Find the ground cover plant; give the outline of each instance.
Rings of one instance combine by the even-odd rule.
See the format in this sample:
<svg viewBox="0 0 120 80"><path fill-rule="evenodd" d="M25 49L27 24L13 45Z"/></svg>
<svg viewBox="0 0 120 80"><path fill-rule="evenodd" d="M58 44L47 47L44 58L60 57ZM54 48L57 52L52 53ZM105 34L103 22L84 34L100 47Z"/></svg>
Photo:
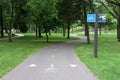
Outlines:
<svg viewBox="0 0 120 80"><path fill-rule="evenodd" d="M82 43L78 46L77 46L75 50L76 50L76 52L81 61L86 64L86 65L94 74L96 76L101 80L120 80L120 63L119 65L120 61L120 43L118 42L117 41L116 34L114 34L110 33L112 34L101 34L103 35L99 36L98 49L98 57L96 60L93 56L94 52L94 45L92 40L92 43L90 45L86 43Z"/></svg>

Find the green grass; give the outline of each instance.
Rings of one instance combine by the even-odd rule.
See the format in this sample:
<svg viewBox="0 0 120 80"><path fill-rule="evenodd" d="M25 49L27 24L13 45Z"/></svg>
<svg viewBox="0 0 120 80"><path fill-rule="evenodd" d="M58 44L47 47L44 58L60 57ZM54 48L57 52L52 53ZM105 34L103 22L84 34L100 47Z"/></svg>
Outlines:
<svg viewBox="0 0 120 80"><path fill-rule="evenodd" d="M35 38L34 34L25 34L25 37L15 39L14 38L12 43L11 41L11 43L6 40L0 40L0 77L4 77L3 76L14 68L19 64L24 61L24 60L30 56L35 53L42 48L49 45L62 42L68 41L69 40L64 37L62 37L62 34L52 34L52 36L50 36L49 43L46 43L46 39L43 35L43 38L39 39L35 39ZM71 38L71 40L74 39L76 38Z"/></svg>
<svg viewBox="0 0 120 80"><path fill-rule="evenodd" d="M89 45L85 43L81 43L80 45L75 48L77 49L75 49L77 54L81 61L85 63L87 66L95 75L96 76L101 80L120 80L120 44L118 41L117 43L116 35L114 34L104 34L100 36L99 35L98 52L98 57L96 60L93 56L94 47L92 46L94 46L93 42Z"/></svg>

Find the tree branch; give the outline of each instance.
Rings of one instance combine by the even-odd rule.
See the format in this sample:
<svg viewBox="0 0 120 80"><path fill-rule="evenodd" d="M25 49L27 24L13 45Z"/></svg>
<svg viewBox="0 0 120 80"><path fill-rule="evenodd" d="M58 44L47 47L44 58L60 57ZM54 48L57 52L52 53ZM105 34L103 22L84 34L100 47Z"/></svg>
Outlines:
<svg viewBox="0 0 120 80"><path fill-rule="evenodd" d="M106 5L100 0L99 0L100 2L105 8L113 17L117 18L117 17L114 13L110 11Z"/></svg>
<svg viewBox="0 0 120 80"><path fill-rule="evenodd" d="M111 0L106 0L107 2L120 7L120 3L119 2L109 1Z"/></svg>
<svg viewBox="0 0 120 80"><path fill-rule="evenodd" d="M88 0L89 2L89 4L91 12L94 12L94 9L92 5L93 5L93 0Z"/></svg>

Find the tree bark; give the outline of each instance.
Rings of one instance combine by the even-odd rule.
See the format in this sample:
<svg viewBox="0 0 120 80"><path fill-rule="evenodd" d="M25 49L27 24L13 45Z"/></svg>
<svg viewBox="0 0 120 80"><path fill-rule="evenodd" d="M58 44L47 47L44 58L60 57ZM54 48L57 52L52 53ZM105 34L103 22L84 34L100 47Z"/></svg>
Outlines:
<svg viewBox="0 0 120 80"><path fill-rule="evenodd" d="M2 6L0 6L0 20L1 26L0 24L1 28L0 30L2 31L0 31L1 35L1 37L4 37L4 33L3 29L4 31L3 24L3 15Z"/></svg>
<svg viewBox="0 0 120 80"><path fill-rule="evenodd" d="M70 39L70 22L68 22L68 34L67 39Z"/></svg>
<svg viewBox="0 0 120 80"><path fill-rule="evenodd" d="M38 30L37 25L35 30L36 34L36 38L38 38Z"/></svg>
<svg viewBox="0 0 120 80"><path fill-rule="evenodd" d="M86 31L87 37L87 43L90 44L90 40L89 33L89 29L87 21L87 12L85 6L84 7L84 12L85 24Z"/></svg>
<svg viewBox="0 0 120 80"><path fill-rule="evenodd" d="M39 37L42 37L41 30L40 26L39 29Z"/></svg>
<svg viewBox="0 0 120 80"><path fill-rule="evenodd" d="M11 6L12 4L11 9L11 19L10 23L8 36L9 42L12 42L12 35L11 30L13 26L13 11L14 5L12 1L12 0L11 1Z"/></svg>
<svg viewBox="0 0 120 80"><path fill-rule="evenodd" d="M117 22L117 34L118 42L120 42L120 19L118 19Z"/></svg>
<svg viewBox="0 0 120 80"><path fill-rule="evenodd" d="M87 36L87 26L85 26L85 30L84 33L85 31L85 36ZM85 22L85 24L86 24L86 23Z"/></svg>

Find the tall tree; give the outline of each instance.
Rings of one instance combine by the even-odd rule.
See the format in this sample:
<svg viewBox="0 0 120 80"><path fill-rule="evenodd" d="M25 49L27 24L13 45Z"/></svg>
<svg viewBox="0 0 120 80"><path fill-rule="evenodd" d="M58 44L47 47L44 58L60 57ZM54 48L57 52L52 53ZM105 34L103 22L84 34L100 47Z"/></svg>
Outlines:
<svg viewBox="0 0 120 80"><path fill-rule="evenodd" d="M120 42L120 0L106 0L106 2L104 1L99 0L106 9L115 18L117 19L117 38L118 38L118 42ZM112 11L110 11L111 9L110 8L112 8ZM109 6L108 8L107 6ZM107 2L107 3L106 2ZM105 4L106 3L106 4Z"/></svg>
<svg viewBox="0 0 120 80"><path fill-rule="evenodd" d="M1 0L0 3L0 33L1 35L0 36L3 37L4 37L4 9L9 7L6 7L6 3L9 3L7 1Z"/></svg>
<svg viewBox="0 0 120 80"><path fill-rule="evenodd" d="M11 17L10 22L9 31L8 36L9 34L8 39L9 37L9 42L12 42L12 35L11 30L13 27L13 17L14 11L13 13L14 9L15 1L14 0L10 0L11 7L11 11L10 15L11 13L10 19Z"/></svg>
<svg viewBox="0 0 120 80"><path fill-rule="evenodd" d="M54 28L52 27L56 26L53 24L55 23L54 19L56 16L56 12L55 3L56 5L55 0L46 0L43 5L42 8L43 6L42 10L43 14L42 20L43 19L42 23L44 30L46 34L46 38L48 43L48 34L52 28L53 31ZM47 6L46 7L46 5L47 5Z"/></svg>
<svg viewBox="0 0 120 80"><path fill-rule="evenodd" d="M89 44L90 43L89 30L89 26L87 22L87 14L89 13L93 13L94 9L93 0L83 0L81 1L77 0L76 5L77 3L76 10L77 8L76 13L78 10L78 14L75 15L79 16L80 21L81 19L82 24L84 24L85 28L85 36L87 36L87 43ZM80 14L81 12L81 16ZM89 6L86 6L87 5Z"/></svg>
<svg viewBox="0 0 120 80"><path fill-rule="evenodd" d="M87 10L85 6L83 7L84 9L84 18L85 22L84 20L85 26L85 33L87 37L87 43L90 44L90 40L89 33L89 27L87 21Z"/></svg>
<svg viewBox="0 0 120 80"><path fill-rule="evenodd" d="M77 4L77 0L72 1L74 0L59 0L57 4L58 14L59 18L63 19L63 21L64 19L67 24L68 34L67 38L69 39L70 37L70 26L74 21L78 19L78 14L77 16L78 12L80 14L81 9L80 8L80 4ZM78 11L78 9L79 9L79 10Z"/></svg>
<svg viewBox="0 0 120 80"><path fill-rule="evenodd" d="M33 1L31 0L29 4L27 5L31 7L30 8L31 12L30 10L31 18L32 22L33 21L36 26L36 37L38 37L38 31L40 34L42 28L46 34L46 41L48 42L49 37L48 39L48 33L49 33L52 28L53 30L54 25L55 27L54 22L55 22L54 19L56 16L56 11L55 7L56 3L56 0L39 0Z"/></svg>
<svg viewBox="0 0 120 80"><path fill-rule="evenodd" d="M4 34L3 29L4 31L3 24L3 8L1 4L0 5L0 27L1 25L0 30L1 37L4 37Z"/></svg>
<svg viewBox="0 0 120 80"><path fill-rule="evenodd" d="M17 0L15 4L15 8L14 6L15 12L14 22L15 24L14 23L15 26L13 27L17 29L19 25L19 27L20 31L24 33L27 32L28 28L27 25L29 18L28 20L29 11L27 7L27 4L29 0Z"/></svg>
<svg viewBox="0 0 120 80"><path fill-rule="evenodd" d="M42 5L44 1L40 0L35 0L37 1L30 0L27 5L30 11L30 19L29 23L33 23L35 26L36 39L37 38L42 36L41 33L41 28L42 28L41 24L42 18L43 15L41 11L42 7Z"/></svg>

